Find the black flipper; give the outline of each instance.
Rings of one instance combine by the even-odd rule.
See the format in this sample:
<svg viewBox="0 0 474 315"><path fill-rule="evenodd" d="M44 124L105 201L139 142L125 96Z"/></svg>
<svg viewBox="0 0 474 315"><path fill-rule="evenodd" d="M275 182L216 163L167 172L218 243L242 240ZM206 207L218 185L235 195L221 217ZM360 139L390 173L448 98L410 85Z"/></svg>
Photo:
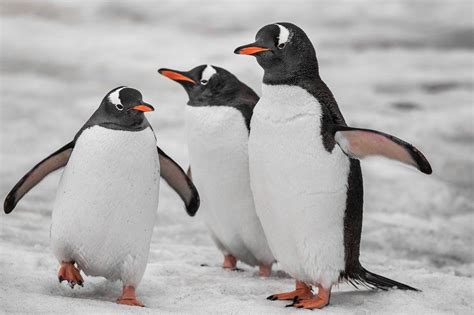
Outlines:
<svg viewBox="0 0 474 315"><path fill-rule="evenodd" d="M160 173L162 178L174 189L184 202L186 207L187 212L190 216L194 216L198 209L200 205L200 198L196 188L189 177L185 173L181 167L172 159L158 147L157 148L159 156L160 166Z"/></svg>
<svg viewBox="0 0 474 315"><path fill-rule="evenodd" d="M66 165L73 150L75 144L74 140L61 148L37 164L25 175L19 181L13 188L7 196L4 202L4 210L7 214L11 212L22 197L45 177L52 172Z"/></svg>
<svg viewBox="0 0 474 315"><path fill-rule="evenodd" d="M367 156L382 156L399 161L405 164L410 165L415 167L425 174L432 174L432 169L430 164L424 155L416 148L412 145L394 136L378 131L367 129L354 128L338 125L333 125L331 129L336 142L347 155L354 158L361 159Z"/></svg>
<svg viewBox="0 0 474 315"><path fill-rule="evenodd" d="M369 271L359 265L359 267L357 271L349 273L343 272L340 277L340 280L346 280L350 283L356 288L358 288L358 285L362 285L371 289L375 289L388 290L393 288L403 290L408 290L421 292L421 290L415 288L399 282L390 279L376 274Z"/></svg>

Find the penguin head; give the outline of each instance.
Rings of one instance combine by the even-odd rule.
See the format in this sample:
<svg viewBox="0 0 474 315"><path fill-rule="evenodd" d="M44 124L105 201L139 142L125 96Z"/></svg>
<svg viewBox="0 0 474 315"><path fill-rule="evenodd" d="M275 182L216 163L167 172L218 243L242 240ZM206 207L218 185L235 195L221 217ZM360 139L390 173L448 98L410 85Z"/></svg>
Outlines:
<svg viewBox="0 0 474 315"><path fill-rule="evenodd" d="M311 79L319 76L317 59L313 45L303 30L291 23L282 22L264 26L257 32L255 42L250 44L241 46L235 49L234 53L238 54L255 56L258 62L265 72L264 77L264 83L271 83L275 84L288 83L292 83L302 78L307 78Z"/></svg>
<svg viewBox="0 0 474 315"><path fill-rule="evenodd" d="M242 98L240 94L247 93L248 88L231 73L225 69L212 65L200 65L188 71L181 71L164 68L159 69L158 72L164 76L181 84L186 91L189 98L188 105L195 106L220 105L225 105L236 101L238 97Z"/></svg>
<svg viewBox="0 0 474 315"><path fill-rule="evenodd" d="M125 127L141 125L145 119L144 113L154 110L153 106L143 101L142 95L138 90L123 86L121 86L109 91L103 99L99 108L100 115L103 121L109 123Z"/></svg>

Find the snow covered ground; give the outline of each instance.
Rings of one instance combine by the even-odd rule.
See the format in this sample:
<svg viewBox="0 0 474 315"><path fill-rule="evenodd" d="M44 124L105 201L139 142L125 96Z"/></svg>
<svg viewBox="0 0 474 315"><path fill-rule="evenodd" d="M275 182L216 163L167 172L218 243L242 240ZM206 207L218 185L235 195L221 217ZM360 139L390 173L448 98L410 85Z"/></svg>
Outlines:
<svg viewBox="0 0 474 315"><path fill-rule="evenodd" d="M316 47L322 76L335 95L349 125L378 129L397 135L419 147L432 163L434 173L430 177L383 160L363 162L366 198L361 261L370 270L422 289L423 293L358 291L343 283L333 292L331 305L323 310L327 313L473 313L474 287L473 277L474 257L473 239L474 123L473 95L474 77L473 1L343 1L214 1L124 2L103 0L63 1L25 1L1 0L1 82L1 114L0 194L3 198L22 175L39 160L69 141L98 105L104 94L115 86L127 85L141 89L147 102L156 105L156 111L148 115L162 148L182 165L188 166L183 114L186 97L180 86L158 75L155 71L161 67L188 69L198 64L209 63L225 67L260 92L262 71L253 58L233 55L234 47L251 42L257 30L263 25L279 21L291 21L306 30ZM261 313L274 314L302 313L306 311L284 308L285 302L269 302L264 298L270 294L292 289L293 283L277 266L275 276L260 280L256 270L243 265L244 272L228 272L220 269L221 257L213 245L200 218L188 218L180 201L168 187L163 186L148 267L138 293L148 308L142 309L116 305L114 301L120 292L120 285L100 278L87 278L84 288L72 290L56 282L57 263L49 247L49 230L52 205L59 172L44 181L24 198L13 213L0 218L0 312L5 313L211 313L240 314Z"/></svg>

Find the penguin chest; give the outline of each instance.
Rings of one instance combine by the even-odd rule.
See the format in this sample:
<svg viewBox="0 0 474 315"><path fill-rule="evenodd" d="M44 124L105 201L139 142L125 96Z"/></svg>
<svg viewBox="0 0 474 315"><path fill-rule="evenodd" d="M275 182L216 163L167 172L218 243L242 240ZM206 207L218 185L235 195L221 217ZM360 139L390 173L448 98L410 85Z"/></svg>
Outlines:
<svg viewBox="0 0 474 315"><path fill-rule="evenodd" d="M60 181L53 212L51 235L53 249L58 259L74 260L87 274L101 276L111 279L123 278L128 267L139 273L144 271L148 257L149 246L156 217L158 202L160 167L154 134L150 128L137 132L107 129L99 126L94 126L85 130L79 137Z"/></svg>
<svg viewBox="0 0 474 315"><path fill-rule="evenodd" d="M243 117L239 111L231 107L225 106L202 106L198 107L186 106L186 120L189 154L192 171L193 179L202 195L204 202L213 207L203 207L207 210L236 204L241 205L243 195L246 202L251 200L248 166L248 132Z"/></svg>
<svg viewBox="0 0 474 315"><path fill-rule="evenodd" d="M329 283L337 280L340 271L344 269L343 223L346 204L347 185L349 169L349 160L337 146L329 153L324 147L321 135L321 106L315 98L302 88L294 86L264 86L262 97L255 107L252 120L249 150L251 181L257 210L272 250L284 269L297 279L310 282Z"/></svg>
<svg viewBox="0 0 474 315"><path fill-rule="evenodd" d="M186 106L186 122L190 163L191 164L193 181L200 193L202 199L200 212L213 235L226 249L235 255L246 250L248 243L255 242L267 246L261 226L256 215L250 185L250 180L248 168L248 132L243 115L235 108L227 106ZM256 262L249 258L247 263L255 264ZM242 233L246 229L248 233Z"/></svg>

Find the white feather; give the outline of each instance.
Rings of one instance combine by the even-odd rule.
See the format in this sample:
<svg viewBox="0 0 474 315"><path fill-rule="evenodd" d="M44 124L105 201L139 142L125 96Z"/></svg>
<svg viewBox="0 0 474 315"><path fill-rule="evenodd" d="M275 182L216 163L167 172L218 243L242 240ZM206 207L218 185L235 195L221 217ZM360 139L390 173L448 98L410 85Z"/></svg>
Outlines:
<svg viewBox="0 0 474 315"><path fill-rule="evenodd" d="M278 39L278 43L279 45L283 43L285 43L289 40L290 34L289 30L284 26L279 24L275 24L279 27L280 30Z"/></svg>
<svg viewBox="0 0 474 315"><path fill-rule="evenodd" d="M201 76L201 80L204 80L209 81L212 76L216 73L216 71L214 67L210 65L207 65L205 69L203 71Z"/></svg>
<svg viewBox="0 0 474 315"><path fill-rule="evenodd" d="M349 170L349 160L337 145L330 154L323 146L320 130L321 107L316 99L305 90L297 86L263 85L262 97L255 107L252 119L249 146L249 152L251 183L257 212L274 255L285 271L298 280L314 284L319 283L326 287L336 282L344 265L343 222L346 205L347 182Z"/></svg>
<svg viewBox="0 0 474 315"><path fill-rule="evenodd" d="M78 139L61 179L52 215L51 242L54 253L59 261L76 261L78 265L87 275L102 276L111 280L121 279L124 284L136 286L140 282L147 264L150 242L155 222L158 202L160 168L154 135L150 128L137 132L113 130L95 126L84 131Z"/></svg>
<svg viewBox="0 0 474 315"><path fill-rule="evenodd" d="M110 93L108 97L110 102L115 105L121 104L120 97L119 99L119 94L122 89L126 88L127 87L124 87L120 88L111 93Z"/></svg>
<svg viewBox="0 0 474 315"><path fill-rule="evenodd" d="M248 165L248 131L242 114L235 108L224 106L204 106L200 107L186 106L186 122L188 138L189 155L193 180L201 196L201 205L200 212L220 250L225 254L231 253L240 260L251 265L256 265L262 263L269 265L274 261L261 225L256 214L250 184Z"/></svg>

